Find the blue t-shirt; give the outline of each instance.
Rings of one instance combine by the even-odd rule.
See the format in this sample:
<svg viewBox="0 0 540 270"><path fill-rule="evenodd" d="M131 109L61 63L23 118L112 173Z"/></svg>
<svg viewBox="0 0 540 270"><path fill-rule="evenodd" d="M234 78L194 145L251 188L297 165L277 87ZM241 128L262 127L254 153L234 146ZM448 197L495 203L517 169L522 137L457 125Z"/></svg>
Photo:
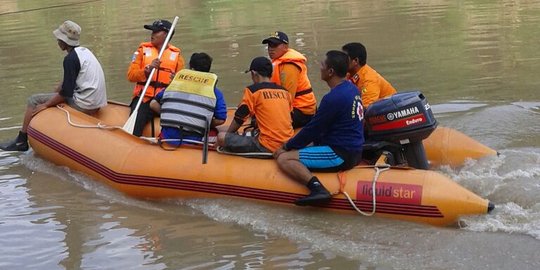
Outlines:
<svg viewBox="0 0 540 270"><path fill-rule="evenodd" d="M351 153L361 153L364 141L363 120L363 109L358 88L349 81L344 81L332 89L323 97L316 113L308 124L297 134L286 143L287 149L300 149L305 147L312 142L316 145L326 145L332 147L336 147Z"/></svg>
<svg viewBox="0 0 540 270"><path fill-rule="evenodd" d="M227 116L227 108L225 100L223 95L221 91L216 87L214 89L214 93L216 97L216 103L214 111L214 118L221 120L226 120ZM179 139L181 135L181 131L179 129L171 127L162 127L161 134L162 139ZM165 90L160 92L156 95L154 99L161 104L161 100L165 91ZM184 136L183 139L198 140L203 139L199 136Z"/></svg>

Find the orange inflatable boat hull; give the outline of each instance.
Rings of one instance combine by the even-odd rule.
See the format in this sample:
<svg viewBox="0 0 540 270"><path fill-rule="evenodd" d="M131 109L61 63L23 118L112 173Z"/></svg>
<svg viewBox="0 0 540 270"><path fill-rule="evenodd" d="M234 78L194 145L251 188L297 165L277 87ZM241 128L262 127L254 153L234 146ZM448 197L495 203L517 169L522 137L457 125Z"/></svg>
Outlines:
<svg viewBox="0 0 540 270"><path fill-rule="evenodd" d="M449 165L451 167L459 167L463 165L467 159L478 159L490 156L496 156L497 152L468 136L454 129L438 126L428 138L423 141L423 142L427 157L431 166Z"/></svg>
<svg viewBox="0 0 540 270"><path fill-rule="evenodd" d="M94 117L83 114L66 106L71 120L70 125L66 112L56 107L44 110L32 119L28 132L31 146L38 155L52 162L87 174L130 196L155 199L170 198L203 198L232 197L290 205L298 198L307 194L306 187L296 183L281 172L273 160L246 158L221 154L214 151L209 152L207 165L201 163L202 150L191 147L181 147L174 151L168 151L116 128L108 129L102 126L122 126L127 119L129 108L118 104L109 104ZM460 216L487 214L490 203L441 174L433 171L392 168L381 173L376 181L375 191L376 197L375 216L443 226L455 223ZM324 209L350 213L358 213L342 193L347 193L357 208L369 212L373 209L372 196L372 187L375 171L374 167L356 167L341 174L333 173L315 173L330 191L338 193L329 204L320 207Z"/></svg>

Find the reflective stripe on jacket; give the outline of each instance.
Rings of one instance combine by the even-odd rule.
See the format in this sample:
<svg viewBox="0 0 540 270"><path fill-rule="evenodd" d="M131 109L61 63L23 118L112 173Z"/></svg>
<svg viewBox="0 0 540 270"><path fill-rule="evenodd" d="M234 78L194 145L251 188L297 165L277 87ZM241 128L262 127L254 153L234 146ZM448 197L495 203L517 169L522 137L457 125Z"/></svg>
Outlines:
<svg viewBox="0 0 540 270"><path fill-rule="evenodd" d="M174 79L166 89L161 100L161 126L178 128L190 132L194 132L203 135L209 128L214 112L216 102L216 98L214 92L214 88L218 78L215 74L184 69L177 73Z"/></svg>
<svg viewBox="0 0 540 270"><path fill-rule="evenodd" d="M169 46L165 49L161 59L161 64L159 70L155 71L151 82L145 94L144 101L146 102L156 95L162 88L167 87L171 80L170 76L184 67L184 61L179 48L169 44ZM149 42L140 43L138 50L134 53L133 58L128 70L128 80L136 83L133 92L133 97L139 96L147 80L144 70L146 66L151 64L154 59L156 59L160 51Z"/></svg>

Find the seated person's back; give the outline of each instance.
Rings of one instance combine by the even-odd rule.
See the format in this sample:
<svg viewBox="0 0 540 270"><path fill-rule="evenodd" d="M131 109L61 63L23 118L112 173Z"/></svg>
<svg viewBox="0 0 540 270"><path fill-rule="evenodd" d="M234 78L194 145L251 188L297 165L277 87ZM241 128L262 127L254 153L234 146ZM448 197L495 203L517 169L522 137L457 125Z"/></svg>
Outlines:
<svg viewBox="0 0 540 270"><path fill-rule="evenodd" d="M206 53L194 53L190 60L190 68L196 71L185 70L181 70L168 88L157 95L155 99L151 102L151 108L155 111L161 113L161 122L162 130L160 136L161 139L168 140L170 144L179 145L182 139L197 140L201 140L204 135L206 124L205 118L209 118L210 128L214 128L224 123L227 115L227 110L224 98L222 92L214 85L217 80L217 76L209 72L212 60Z"/></svg>
<svg viewBox="0 0 540 270"><path fill-rule="evenodd" d="M273 152L289 139L293 134L291 115L292 105L291 98L287 90L270 81L272 70L272 65L269 59L262 57L258 57L252 60L249 70L253 84L245 88L243 98L235 114L234 119L225 134L220 133L218 140L219 144L225 147L226 151L243 153L252 152ZM236 133L245 120L250 117L255 117L259 131L255 136L245 136Z"/></svg>

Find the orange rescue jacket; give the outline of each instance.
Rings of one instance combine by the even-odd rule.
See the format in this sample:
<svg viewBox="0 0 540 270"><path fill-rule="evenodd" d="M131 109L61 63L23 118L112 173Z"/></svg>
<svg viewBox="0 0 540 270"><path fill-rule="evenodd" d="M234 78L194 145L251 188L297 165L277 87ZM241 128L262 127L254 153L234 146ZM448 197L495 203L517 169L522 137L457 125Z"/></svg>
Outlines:
<svg viewBox="0 0 540 270"><path fill-rule="evenodd" d="M143 101L146 102L153 98L155 95L169 84L171 80L171 74L175 73L184 68L184 60L181 54L181 50L173 45L169 44L166 50L165 49L161 58L161 63L159 70L155 71L151 82L145 94ZM139 96L146 82L147 78L144 69L147 65L150 65L153 60L156 59L159 54L159 50L150 43L152 42L145 42L140 44L138 49L133 55L132 60L127 73L128 80L136 83L133 92L133 97Z"/></svg>
<svg viewBox="0 0 540 270"><path fill-rule="evenodd" d="M293 136L294 132L292 126L292 121L290 113L292 109L291 98L285 89L276 84L268 82L254 84L245 88L242 100L235 114L235 121L242 123L249 117L255 117L257 121L257 125L260 131L259 138L258 138L261 145L273 152L279 148Z"/></svg>
<svg viewBox="0 0 540 270"><path fill-rule="evenodd" d="M365 109L372 103L378 100L392 95L396 93L395 88L379 74L372 68L366 64L360 68L358 72L351 77L350 76L350 81L356 85L360 91L363 105Z"/></svg>
<svg viewBox="0 0 540 270"><path fill-rule="evenodd" d="M278 85L282 85L281 76L283 65L289 63L296 65L300 70L300 75L298 78L297 89L287 89L293 98L293 107L299 110L306 115L311 115L315 114L316 108L316 99L314 94L307 74L306 57L297 51L289 48L285 54L279 58L271 61L274 69L271 80Z"/></svg>

